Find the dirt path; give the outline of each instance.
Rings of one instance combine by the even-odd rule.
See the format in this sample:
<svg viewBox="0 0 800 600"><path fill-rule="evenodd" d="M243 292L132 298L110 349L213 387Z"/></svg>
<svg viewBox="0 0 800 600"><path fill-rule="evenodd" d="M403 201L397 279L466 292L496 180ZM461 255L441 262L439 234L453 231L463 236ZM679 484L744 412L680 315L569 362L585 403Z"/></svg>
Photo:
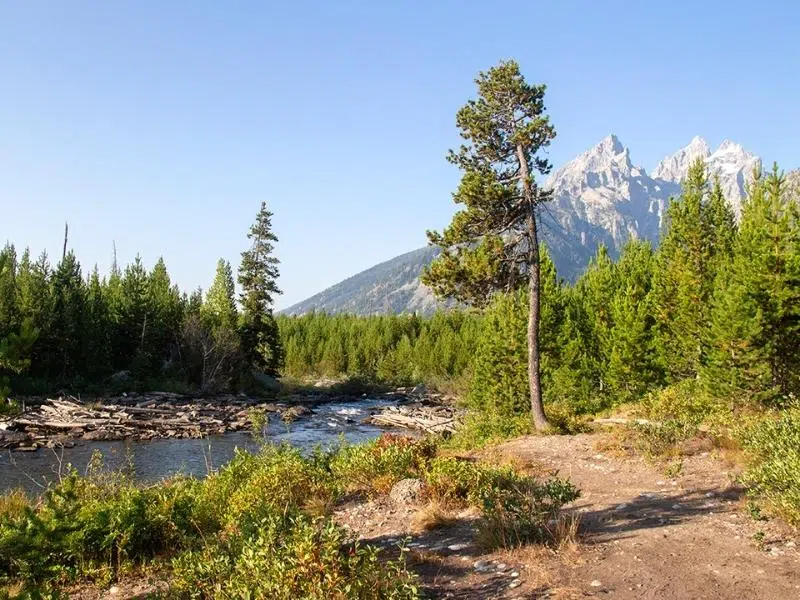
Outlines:
<svg viewBox="0 0 800 600"><path fill-rule="evenodd" d="M756 522L747 513L741 491L733 483L733 475L722 461L706 453L683 459L680 474L671 479L664 477L664 471L639 459L616 459L597 451L599 435L528 437L512 441L501 448L501 452L524 462L540 463L569 477L583 492L575 506L582 516L580 561L559 565L558 584L603 597L646 599L781 599L800 598L800 557L790 533L777 522Z"/></svg>
<svg viewBox="0 0 800 600"><path fill-rule="evenodd" d="M579 543L556 552L541 547L484 555L475 544L475 515L461 514L454 525L424 533L413 533L413 508L394 505L387 500L347 507L338 513L338 520L354 529L363 540L392 548L408 534L411 565L420 573L428 597L472 599L511 598L594 598L679 600L690 599L800 599L800 555L789 532L776 521L756 522L750 517L740 490L732 484L733 475L720 460L707 454L684 458L680 474L668 479L662 470L639 459L611 457L597 450L603 434L569 436L527 437L515 440L491 451L535 472L557 470L582 489L582 497L572 506L581 516Z"/></svg>

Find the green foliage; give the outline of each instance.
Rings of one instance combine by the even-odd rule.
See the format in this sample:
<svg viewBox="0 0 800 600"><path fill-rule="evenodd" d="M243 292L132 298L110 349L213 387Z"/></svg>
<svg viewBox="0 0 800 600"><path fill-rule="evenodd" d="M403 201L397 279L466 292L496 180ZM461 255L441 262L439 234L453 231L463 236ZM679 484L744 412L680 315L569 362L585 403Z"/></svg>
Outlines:
<svg viewBox="0 0 800 600"><path fill-rule="evenodd" d="M494 479L481 490L482 513L483 518L479 525L479 537L488 548L500 547L508 549L515 548L532 543L547 543L558 541L558 532L556 527L562 506L579 498L579 492L569 481L554 477L542 482L529 477L522 477L512 472L496 474Z"/></svg>
<svg viewBox="0 0 800 600"><path fill-rule="evenodd" d="M291 600L304 597L310 600L384 598L397 600L418 598L419 594L413 578L401 563L380 561L378 548L350 542L343 531L329 521L314 520L302 514L271 513L264 516L257 522L219 543L211 544L200 551L184 553L173 561L175 575L174 590L177 596L191 598L268 598Z"/></svg>
<svg viewBox="0 0 800 600"><path fill-rule="evenodd" d="M467 415L462 423L453 435L445 443L445 447L466 450L479 448L498 443L507 439L531 433L531 421L527 413L514 415L502 415L481 410L472 410Z"/></svg>
<svg viewBox="0 0 800 600"><path fill-rule="evenodd" d="M456 213L451 223L442 233L428 232L429 241L442 249L441 255L423 272L422 281L442 297L453 297L478 307L486 306L497 292L511 292L527 282L529 294L528 331L526 341L531 415L537 430L548 426L543 407L540 374L540 246L537 220L540 206L552 198L552 191L539 186L535 177L551 172L551 164L543 153L557 133L545 113L544 98L545 86L527 84L516 61L509 60L478 74L476 81L478 98L467 102L457 113L456 123L465 142L458 149L449 151L448 160L460 168L464 174L452 199L465 207Z"/></svg>
<svg viewBox="0 0 800 600"><path fill-rule="evenodd" d="M536 229L534 208L551 197L535 183L535 174L547 174L552 166L541 153L556 135L545 113L544 100L545 86L527 84L516 61L506 61L478 75L476 82L479 98L467 102L457 113L456 122L465 143L458 149L449 151L448 160L464 171L453 201L466 207L455 215L451 224L441 233L429 232L430 242L442 247L442 253L424 273L423 281L439 295L458 298L473 305L485 306L496 291L513 289L528 278L527 270L520 265L538 265Z"/></svg>
<svg viewBox="0 0 800 600"><path fill-rule="evenodd" d="M710 323L710 305L716 275L730 259L735 228L732 214L717 184L710 191L704 164L699 158L691 167L682 187L681 198L672 200L668 207L654 272L652 296L654 315L657 332L657 347L661 364L671 382L697 375L705 359L704 339Z"/></svg>
<svg viewBox="0 0 800 600"><path fill-rule="evenodd" d="M269 375L277 376L284 363L283 349L278 330L272 312L274 301L274 296L281 293L276 284L279 260L273 255L274 247L277 238L272 230L271 220L272 214L266 207L266 203L262 202L256 221L248 233L248 238L251 242L251 247L242 253L242 260L239 270L240 298L242 312L239 326L243 352L250 366Z"/></svg>
<svg viewBox="0 0 800 600"><path fill-rule="evenodd" d="M434 386L444 381L455 381L465 377L469 369L479 333L479 320L477 315L455 310L436 314L427 320L413 315L388 315L361 317L350 315L329 315L322 313L311 313L298 317L277 316L277 322L285 351L285 375L297 377L317 376L338 379L346 377L351 381L350 385L357 382L402 385L424 383Z"/></svg>
<svg viewBox="0 0 800 600"><path fill-rule="evenodd" d="M346 484L346 492L366 492L372 494L386 494L394 484L403 479L416 476L425 469L426 464L436 453L436 446L428 439L417 441L406 438L385 434L373 442L355 446L346 446L339 451L332 461L330 467L334 476Z"/></svg>
<svg viewBox="0 0 800 600"><path fill-rule="evenodd" d="M214 280L208 291L205 302L201 308L201 313L208 326L213 329L224 328L234 330L237 324L238 316L235 300L235 288L232 269L230 263L223 259L219 259Z"/></svg>
<svg viewBox="0 0 800 600"><path fill-rule="evenodd" d="M757 176L744 205L739 233L735 240L732 263L721 271L713 299L708 362L703 374L708 389L717 395L745 402L755 399L766 403L781 402L800 393L800 346L797 342L800 337L800 203L797 197L787 195L783 176L776 167L766 179Z"/></svg>
<svg viewBox="0 0 800 600"><path fill-rule="evenodd" d="M710 419L717 412L726 408L704 391L695 380L685 380L644 396L635 413L645 422L635 422L629 426L632 446L636 453L653 459L680 454L680 444L698 435L700 431L700 426Z"/></svg>
<svg viewBox="0 0 800 600"><path fill-rule="evenodd" d="M372 443L305 455L288 446L265 446L257 456L239 450L230 463L204 480L177 477L146 487L135 486L126 473L104 474L96 457L86 478L71 472L34 504L18 492L0 498L0 583L22 580L30 588L89 578L108 584L128 568L155 560L172 566L172 592L178 597L205 598L242 597L297 598L418 598L420 592L402 560L384 560L376 547L358 544L331 520L329 506L352 491L387 493L395 481L408 477L421 478L430 496L448 504L479 507L490 524L502 524L504 545L547 540L548 522L564 504L577 497L577 490L559 478L540 481L518 474L513 469L437 455L436 442L385 435Z"/></svg>
<svg viewBox="0 0 800 600"><path fill-rule="evenodd" d="M740 429L739 436L744 448L751 460L751 467L741 478L752 494L766 502L769 508L795 526L800 526L800 407L794 405L783 411L760 419L754 424Z"/></svg>

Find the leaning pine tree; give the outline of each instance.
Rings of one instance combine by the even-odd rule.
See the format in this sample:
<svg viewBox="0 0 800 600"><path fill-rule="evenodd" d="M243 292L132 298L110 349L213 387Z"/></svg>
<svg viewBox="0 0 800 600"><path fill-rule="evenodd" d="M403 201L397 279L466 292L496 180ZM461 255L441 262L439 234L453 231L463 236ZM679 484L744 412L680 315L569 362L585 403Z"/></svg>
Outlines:
<svg viewBox="0 0 800 600"><path fill-rule="evenodd" d="M424 273L423 280L437 295L456 298L471 305L485 306L496 291L511 291L527 280L529 290L528 331L528 380L533 421L536 429L545 429L548 424L543 408L540 375L539 329L540 295L540 262L537 212L539 205L552 197L537 185L535 174L548 174L551 168L550 162L539 154L555 136L554 128L545 114L544 99L545 86L527 84L516 61L506 61L477 76L478 98L470 101L457 112L456 123L466 143L448 155L448 160L464 172L454 198L455 202L465 206L442 233L428 232L430 242L443 248L443 252Z"/></svg>
<svg viewBox="0 0 800 600"><path fill-rule="evenodd" d="M249 249L243 252L238 278L241 289L240 300L241 304L240 333L242 347L250 367L272 376L277 376L283 363L283 353L278 328L273 315L273 306L274 296L281 293L276 283L279 260L273 256L274 244L278 239L272 231L271 222L272 213L267 210L266 203L262 202L260 210L248 235L252 245Z"/></svg>

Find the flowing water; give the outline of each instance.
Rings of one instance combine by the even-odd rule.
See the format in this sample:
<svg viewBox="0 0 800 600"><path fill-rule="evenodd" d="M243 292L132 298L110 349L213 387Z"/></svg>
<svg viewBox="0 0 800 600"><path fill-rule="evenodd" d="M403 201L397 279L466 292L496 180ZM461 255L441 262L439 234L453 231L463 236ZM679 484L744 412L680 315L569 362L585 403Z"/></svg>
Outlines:
<svg viewBox="0 0 800 600"><path fill-rule="evenodd" d="M137 479L143 482L152 482L177 473L205 476L212 469L219 468L231 459L236 448L257 452L260 443L248 432L233 432L203 439L164 439L148 441L103 441L82 443L74 447L56 450L42 449L35 452L19 452L5 451L0 454L0 492L15 488L22 488L31 493L41 492L48 482L57 481L69 463L83 474L95 449L102 452L104 469L115 470L131 467ZM361 423L371 410L393 404L391 400L362 399L355 401L322 404L314 408L312 414L298 419L289 425L284 423L274 414L263 432L267 440L274 443L287 442L308 451L317 446L329 447L343 440L353 443L376 438L384 429Z"/></svg>

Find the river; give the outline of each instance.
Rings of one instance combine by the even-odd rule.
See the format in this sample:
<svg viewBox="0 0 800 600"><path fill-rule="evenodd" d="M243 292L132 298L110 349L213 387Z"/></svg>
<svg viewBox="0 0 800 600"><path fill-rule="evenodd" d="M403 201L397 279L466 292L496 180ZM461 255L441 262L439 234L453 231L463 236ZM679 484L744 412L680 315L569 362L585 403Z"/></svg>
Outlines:
<svg viewBox="0 0 800 600"><path fill-rule="evenodd" d="M42 449L35 452L22 452L6 451L0 453L0 492L21 488L32 494L40 493L49 482L57 481L60 473L64 473L69 463L83 474L94 450L102 452L104 469L115 470L131 466L137 480L148 483L179 473L202 476L231 460L236 447L256 452L261 444L248 432L235 432L203 439L162 439L147 441L103 441L82 443L74 447L54 450ZM288 443L309 451L317 446L328 447L339 443L341 439L354 443L368 440L376 437L385 430L371 425L363 424L362 420L374 409L394 404L393 400L360 399L347 402L335 402L318 405L309 416L302 417L290 424L284 423L274 414L264 431L265 440L274 443Z"/></svg>

